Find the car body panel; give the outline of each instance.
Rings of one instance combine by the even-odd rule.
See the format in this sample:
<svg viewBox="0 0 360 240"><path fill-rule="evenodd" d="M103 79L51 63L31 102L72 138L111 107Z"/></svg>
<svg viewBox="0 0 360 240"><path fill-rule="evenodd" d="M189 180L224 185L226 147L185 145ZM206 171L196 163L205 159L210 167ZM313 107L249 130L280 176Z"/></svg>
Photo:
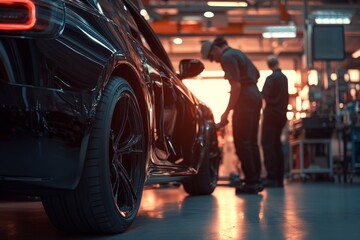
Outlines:
<svg viewBox="0 0 360 240"><path fill-rule="evenodd" d="M149 184L162 177L191 175L197 173L201 161L199 156L205 130L204 122L209 119L213 121L211 111L203 111L204 106L199 102L180 80L159 41L144 19L138 20L139 16L124 6L132 7L120 0L111 2L103 0L95 1L56 1L36 0L34 5L49 6L56 4L59 15L48 34L38 31L18 32L0 31L0 155L0 183L9 186L17 185L47 190L56 189L75 189L82 173L89 136L102 92L111 76L119 76L125 78L135 90L141 106L147 134L148 152L147 177ZM141 37L145 37L146 45Z"/></svg>

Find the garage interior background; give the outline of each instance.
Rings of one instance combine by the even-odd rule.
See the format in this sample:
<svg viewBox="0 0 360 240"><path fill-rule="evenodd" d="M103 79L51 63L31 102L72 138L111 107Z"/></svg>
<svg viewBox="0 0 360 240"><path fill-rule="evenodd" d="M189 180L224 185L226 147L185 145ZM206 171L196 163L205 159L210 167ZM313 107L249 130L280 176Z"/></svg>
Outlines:
<svg viewBox="0 0 360 240"><path fill-rule="evenodd" d="M265 79L271 72L266 65L266 57L272 53L279 57L281 67L289 80L290 103L288 109L289 129L283 138L290 139L290 150L297 152L294 165L291 158L289 164L299 167L299 160L308 167L321 167L323 171L332 173L333 161L344 159L344 148L350 151L350 156L356 154L352 161L351 171L360 167L360 158L354 149L359 148L356 142L347 146L339 143L345 134L341 131L344 126L351 126L355 135L355 140L360 138L358 130L360 124L359 115L360 83L360 0L264 0L226 1L184 0L180 1L164 0L135 0L145 17L159 36L175 67L182 58L201 58L199 53L202 40L211 40L220 34L225 36L230 46L244 51L260 70L261 76L257 85L261 91ZM185 80L185 84L201 99L213 109L216 121L218 121L227 103L229 95L229 86L223 79L223 73L219 64L204 60L205 70L196 80ZM318 144L324 144L330 148L321 158L320 162L327 161L327 165L315 163L305 163L301 156L308 153L299 153L299 145L291 144L292 140L301 142L306 141L305 136L299 136L299 131L304 131L308 123L314 128L320 127L316 137L320 139L314 143L318 149ZM319 41L314 41L314 33L319 26L330 26L330 31L321 36ZM320 126L339 129L334 135L328 136L322 134L327 130ZM322 121L301 121L311 119L315 116L320 117ZM230 146L228 158L234 157ZM226 169L233 172L232 162ZM336 26L340 26L340 32L336 32ZM335 126L327 119L335 120ZM308 151L318 154L316 149ZM326 143L331 140L332 148ZM330 159L330 154L334 155L335 159ZM333 52L333 57L326 54ZM225 131L232 131L228 127Z"/></svg>

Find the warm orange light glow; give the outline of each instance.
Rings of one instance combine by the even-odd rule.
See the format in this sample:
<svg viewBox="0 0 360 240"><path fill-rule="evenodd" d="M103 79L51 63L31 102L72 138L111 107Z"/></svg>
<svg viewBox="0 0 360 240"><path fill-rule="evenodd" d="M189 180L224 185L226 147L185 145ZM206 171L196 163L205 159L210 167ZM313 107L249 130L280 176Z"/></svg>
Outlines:
<svg viewBox="0 0 360 240"><path fill-rule="evenodd" d="M359 58L360 56L360 49L357 49L356 51L352 53L352 57L355 58Z"/></svg>
<svg viewBox="0 0 360 240"><path fill-rule="evenodd" d="M283 74L288 78L288 90L289 94L293 94L297 92L296 86L295 86L298 81L300 81L300 74L298 73L294 70L282 70ZM272 70L260 70L260 77L259 77L257 85L260 91L262 91L263 86L265 83L266 77L270 75L272 72Z"/></svg>
<svg viewBox="0 0 360 240"><path fill-rule="evenodd" d="M303 100L308 99L309 97L309 92L310 90L308 85L305 85L301 91L299 91L299 94L298 92L300 98Z"/></svg>
<svg viewBox="0 0 360 240"><path fill-rule="evenodd" d="M230 86L227 80L223 79L224 72L219 70L215 71L207 71L209 70L201 72L200 79L183 80L184 84L202 101L208 106L212 109L214 115L215 123L219 122L222 114L227 106L230 95ZM287 76L288 80L288 90L291 95L297 91L295 86L297 79L301 77L296 71L292 70L283 70L283 73ZM270 75L273 72L270 70L260 70L260 77L257 86L261 92L265 81L266 77Z"/></svg>
<svg viewBox="0 0 360 240"><path fill-rule="evenodd" d="M159 198L156 197L156 192L153 190L149 190L151 191L144 191L144 195L141 203L142 209L145 213L146 211L146 215L152 218L160 219L164 218L164 214L162 210L161 212L161 207L163 203L163 199Z"/></svg>
<svg viewBox="0 0 360 240"><path fill-rule="evenodd" d="M230 2L218 1L208 1L207 4L208 6L217 7L246 7L248 6L247 2L243 1L234 1Z"/></svg>
<svg viewBox="0 0 360 240"><path fill-rule="evenodd" d="M221 79L205 79L203 80L185 80L183 81L186 86L203 102L212 109L214 116L215 122L220 122L220 118L227 106L230 95L230 86L227 80Z"/></svg>
<svg viewBox="0 0 360 240"><path fill-rule="evenodd" d="M303 230L305 225L304 219L301 218L301 214L304 210L298 207L297 204L302 199L297 198L297 196L290 194L286 194L283 201L284 205L284 210L282 218L283 218L283 239L308 239L309 237L310 236L306 236L307 232ZM300 196L302 196L301 193Z"/></svg>
<svg viewBox="0 0 360 240"><path fill-rule="evenodd" d="M28 15L28 20L24 23L1 23L0 26L0 30L26 30L30 29L35 25L36 21L36 19L35 6L33 2L29 0L2 0L0 3L0 7L1 9L1 5L8 7L12 7L21 6L25 7L28 11L29 17Z"/></svg>
<svg viewBox="0 0 360 240"><path fill-rule="evenodd" d="M219 222L218 226L218 230L220 237L226 237L226 239L242 239L241 237L245 235L246 230L240 227L240 229L234 226L241 226L244 222L246 208L246 204L244 199L233 197L229 197L227 193L231 191L223 191L222 195L227 197L223 197L217 198L220 207L218 210ZM233 191L230 192L233 194Z"/></svg>
<svg viewBox="0 0 360 240"><path fill-rule="evenodd" d="M308 74L308 81L309 85L318 85L318 74L317 70L310 70Z"/></svg>
<svg viewBox="0 0 360 240"><path fill-rule="evenodd" d="M296 109L299 113L302 109L302 100L300 96L297 96L296 99Z"/></svg>
<svg viewBox="0 0 360 240"><path fill-rule="evenodd" d="M331 73L330 77L332 81L338 80L337 79L337 74L335 73Z"/></svg>
<svg viewBox="0 0 360 240"><path fill-rule="evenodd" d="M287 112L287 114L286 115L288 120L292 120L293 119L295 115L294 112Z"/></svg>

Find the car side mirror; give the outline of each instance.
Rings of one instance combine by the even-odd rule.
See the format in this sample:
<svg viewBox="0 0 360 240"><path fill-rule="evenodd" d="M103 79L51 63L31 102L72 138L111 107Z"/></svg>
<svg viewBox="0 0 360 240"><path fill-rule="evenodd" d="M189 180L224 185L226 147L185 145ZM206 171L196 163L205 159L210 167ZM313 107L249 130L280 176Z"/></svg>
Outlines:
<svg viewBox="0 0 360 240"><path fill-rule="evenodd" d="M179 77L181 80L187 78L191 78L196 76L200 74L204 69L204 65L200 60L196 59L182 59L179 64Z"/></svg>

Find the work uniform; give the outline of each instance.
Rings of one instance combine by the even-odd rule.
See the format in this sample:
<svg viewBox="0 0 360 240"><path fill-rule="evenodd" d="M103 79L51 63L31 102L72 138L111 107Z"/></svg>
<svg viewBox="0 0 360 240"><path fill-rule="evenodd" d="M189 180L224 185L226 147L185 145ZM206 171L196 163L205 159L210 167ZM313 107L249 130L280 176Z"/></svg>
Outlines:
<svg viewBox="0 0 360 240"><path fill-rule="evenodd" d="M228 79L230 84L234 81L240 82L241 86L240 93L236 105L233 110L233 117L232 121L233 127L233 137L237 155L241 163L241 167L245 176L244 180L246 184L255 184L259 182L261 169L261 164L258 143L257 139L260 113L262 102L262 98L256 84L259 77L259 73L257 69L243 52L229 47L224 52L220 60L221 66L225 73L225 78Z"/></svg>
<svg viewBox="0 0 360 240"><path fill-rule="evenodd" d="M267 179L277 181L277 184L281 186L283 184L284 166L284 156L282 151L281 136L281 132L287 121L286 115L289 95L288 94L288 79L281 71L281 69L275 69L272 74L267 77L262 92L262 96L266 103L266 106L263 112L262 137L262 145L264 156L264 162L267 173Z"/></svg>

